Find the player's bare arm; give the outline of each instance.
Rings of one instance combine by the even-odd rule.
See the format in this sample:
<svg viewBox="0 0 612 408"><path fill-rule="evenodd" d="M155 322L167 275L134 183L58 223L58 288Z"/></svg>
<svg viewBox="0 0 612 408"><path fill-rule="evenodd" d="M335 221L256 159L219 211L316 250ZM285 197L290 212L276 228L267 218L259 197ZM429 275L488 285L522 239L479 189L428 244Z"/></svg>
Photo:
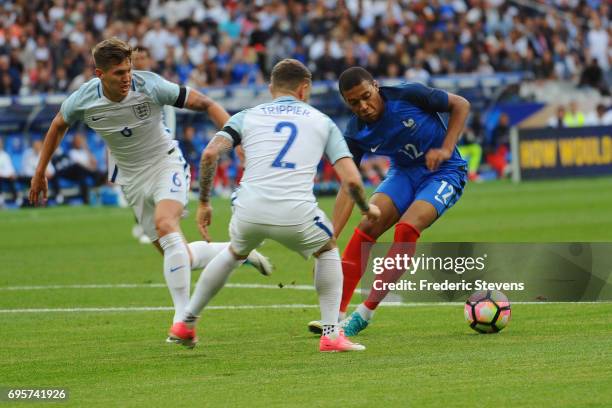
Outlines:
<svg viewBox="0 0 612 408"><path fill-rule="evenodd" d="M219 156L224 153L231 150L233 146L232 142L225 138L220 136L215 136L207 146L201 157L200 166L200 176L199 185L200 191L199 204L196 217L199 230L203 238L210 242L208 230L212 217L212 208L210 205L210 198L213 182L217 167Z"/></svg>
<svg viewBox="0 0 612 408"><path fill-rule="evenodd" d="M349 196L358 207L363 215L373 222L377 221L380 216L380 210L374 204L368 204L360 174L352 158L344 157L334 163L334 168L338 175L342 183L342 187L346 195L343 197L339 195L342 200L341 202L336 202L333 210L334 218L334 231L338 228L337 232L334 233L338 236L344 227L349 217L352 210L352 204L347 204L345 197ZM334 216L342 218L337 221Z"/></svg>
<svg viewBox="0 0 612 408"><path fill-rule="evenodd" d="M40 195L42 192L42 204L45 205L47 201L47 196L48 186L45 172L53 154L59 145L69 127L68 123L64 119L61 113L57 113L51 124L49 129L45 137L36 171L31 181L31 188L29 194L29 200L31 204L38 205L40 201Z"/></svg>
<svg viewBox="0 0 612 408"><path fill-rule="evenodd" d="M207 96L194 89L190 89L187 99L184 106L187 109L202 112L206 112L215 125L218 129L222 128L230 117L223 107Z"/></svg>
<svg viewBox="0 0 612 408"><path fill-rule="evenodd" d="M332 215L332 220L334 235L337 239L339 237L342 231L351 215L354 206L354 202L351 198L347 190L340 188L336 197Z"/></svg>
<svg viewBox="0 0 612 408"><path fill-rule="evenodd" d="M459 138L463 131L470 109L470 103L464 98L456 94L448 93L449 103L449 109L450 113L447 132L442 147L437 149L430 149L426 155L426 165L428 169L432 171L437 170L440 165L451 157Z"/></svg>

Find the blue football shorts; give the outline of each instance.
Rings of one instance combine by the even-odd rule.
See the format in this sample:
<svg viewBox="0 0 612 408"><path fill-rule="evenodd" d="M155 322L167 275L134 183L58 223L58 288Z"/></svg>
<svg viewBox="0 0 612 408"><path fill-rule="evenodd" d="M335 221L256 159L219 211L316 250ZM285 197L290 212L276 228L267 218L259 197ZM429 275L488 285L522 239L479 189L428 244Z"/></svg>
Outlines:
<svg viewBox="0 0 612 408"><path fill-rule="evenodd" d="M428 170L425 166L411 167L398 167L392 166L389 170L385 179L374 192L383 193L390 197L401 217L415 200L421 200L431 203L436 209L439 217L448 209L454 205L462 195L464 187L467 181L467 170L465 166L444 166L433 172Z"/></svg>

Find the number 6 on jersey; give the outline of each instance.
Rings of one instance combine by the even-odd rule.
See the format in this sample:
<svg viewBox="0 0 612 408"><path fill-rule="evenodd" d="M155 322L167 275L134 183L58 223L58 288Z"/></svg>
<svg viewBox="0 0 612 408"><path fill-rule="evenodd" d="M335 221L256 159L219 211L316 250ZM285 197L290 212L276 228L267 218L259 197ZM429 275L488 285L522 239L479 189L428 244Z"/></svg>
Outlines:
<svg viewBox="0 0 612 408"><path fill-rule="evenodd" d="M293 169L295 168L296 164L291 162L283 162L282 160L287 153L291 146L294 142L297 135L297 129L294 123L290 122L279 122L275 128L275 133L281 133L284 128L289 128L290 130L289 138L273 162L271 166L276 168Z"/></svg>

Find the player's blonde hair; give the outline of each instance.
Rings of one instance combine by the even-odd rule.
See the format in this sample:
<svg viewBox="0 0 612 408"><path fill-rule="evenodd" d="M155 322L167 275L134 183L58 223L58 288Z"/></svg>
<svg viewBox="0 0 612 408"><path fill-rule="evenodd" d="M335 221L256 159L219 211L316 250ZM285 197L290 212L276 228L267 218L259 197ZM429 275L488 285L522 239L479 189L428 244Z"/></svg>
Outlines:
<svg viewBox="0 0 612 408"><path fill-rule="evenodd" d="M296 59L283 59L274 66L271 75L271 84L274 89L283 89L293 91L300 85L306 81L311 82L312 80L312 74L306 66Z"/></svg>
<svg viewBox="0 0 612 408"><path fill-rule="evenodd" d="M133 50L130 45L116 37L112 37L112 38L104 40L96 45L92 51L95 67L104 71L108 69L112 66L120 64L127 59L131 60Z"/></svg>

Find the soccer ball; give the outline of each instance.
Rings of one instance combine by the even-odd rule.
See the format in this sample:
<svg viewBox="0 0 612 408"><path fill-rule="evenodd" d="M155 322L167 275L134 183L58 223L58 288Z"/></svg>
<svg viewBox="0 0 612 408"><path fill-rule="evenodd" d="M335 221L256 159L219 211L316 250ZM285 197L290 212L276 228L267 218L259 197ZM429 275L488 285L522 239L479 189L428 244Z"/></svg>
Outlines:
<svg viewBox="0 0 612 408"><path fill-rule="evenodd" d="M471 295L466 302L464 309L465 317L471 328L480 333L496 333L502 330L509 323L511 316L511 309L509 299L501 292L488 290L486 291L478 291Z"/></svg>

